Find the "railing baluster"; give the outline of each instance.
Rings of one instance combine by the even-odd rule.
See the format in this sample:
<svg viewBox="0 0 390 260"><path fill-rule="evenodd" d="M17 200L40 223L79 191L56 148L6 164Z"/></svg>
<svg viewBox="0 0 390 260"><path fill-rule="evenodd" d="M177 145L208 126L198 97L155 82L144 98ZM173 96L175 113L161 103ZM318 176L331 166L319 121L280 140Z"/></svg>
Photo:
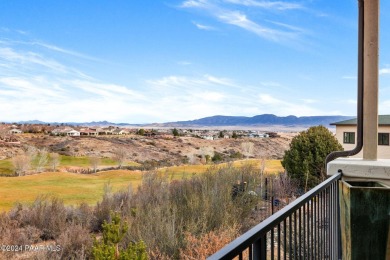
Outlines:
<svg viewBox="0 0 390 260"><path fill-rule="evenodd" d="M318 250L318 259L322 259L321 250L322 245L321 232L321 192L318 196L318 202L317 209L318 207L317 214L317 224L318 228L317 237Z"/></svg>
<svg viewBox="0 0 390 260"><path fill-rule="evenodd" d="M284 260L287 260L287 233L286 235L287 231L287 226L286 228L287 222L285 218L283 221L283 230L284 244L283 248L284 248L283 252L284 258Z"/></svg>
<svg viewBox="0 0 390 260"><path fill-rule="evenodd" d="M318 257L318 248L315 246L314 245L317 245L318 239L317 240L318 233L318 229L317 224L318 216L317 212L318 213L317 209L318 205L318 195L313 199L315 199L314 204L314 224L314 242L313 247L314 249L314 259L317 259Z"/></svg>
<svg viewBox="0 0 390 260"><path fill-rule="evenodd" d="M330 249L331 233L331 212L332 214L330 207L331 207L330 202L330 197L331 187L330 187L326 190L328 190L326 201L327 201L327 212L326 210L327 218L327 257L329 260L331 253Z"/></svg>
<svg viewBox="0 0 390 260"><path fill-rule="evenodd" d="M310 202L312 201L308 201L307 205L306 203L306 208L307 212L306 215L307 231L306 229L307 234L306 243L307 251L306 256L307 254L307 259L310 259L310 248L311 250L310 243L310 232L311 228L310 224L311 214L310 208L312 203Z"/></svg>
<svg viewBox="0 0 390 260"><path fill-rule="evenodd" d="M329 200L329 195L330 189L328 188L324 190L326 191L325 195L325 234L325 259L328 259L329 257L329 248L330 228L330 223Z"/></svg>
<svg viewBox="0 0 390 260"><path fill-rule="evenodd" d="M324 205L325 200L324 199L325 195L325 191L324 190L321 194L321 259L324 259L325 253L324 254L325 246L325 224L324 211L325 205Z"/></svg>
<svg viewBox="0 0 390 260"><path fill-rule="evenodd" d="M320 243L319 252L319 259L323 259L323 218L322 213L323 203L322 198L323 200L323 194L322 192L318 195L320 196L319 203L319 245Z"/></svg>
<svg viewBox="0 0 390 260"><path fill-rule="evenodd" d="M293 213L294 217L294 259L297 259L297 253L298 255L297 248L297 232L298 234L297 229L297 216L296 211Z"/></svg>
<svg viewBox="0 0 390 260"><path fill-rule="evenodd" d="M324 254L325 259L328 259L329 251L328 249L329 247L328 243L329 239L329 202L328 200L329 188L325 189L325 205L324 210L325 226L324 230L325 234L324 236L325 238L325 254Z"/></svg>
<svg viewBox="0 0 390 260"><path fill-rule="evenodd" d="M324 190L323 196L322 201L323 199L322 216L323 219L322 224L323 228L322 229L322 238L323 242L322 255L323 259L325 259L326 253L325 255L326 247L326 218L325 214L326 204L326 190Z"/></svg>
<svg viewBox="0 0 390 260"><path fill-rule="evenodd" d="M310 259L311 255L311 207L312 203L310 200L307 204L307 215L306 219L307 223L307 237L306 241L307 253L307 259Z"/></svg>
<svg viewBox="0 0 390 260"><path fill-rule="evenodd" d="M340 216L340 199L339 201L340 190L339 181L335 181L337 182L337 191L336 195L337 199L336 198L337 204L337 226L338 248L338 255L337 259L342 259L342 248L341 233Z"/></svg>
<svg viewBox="0 0 390 260"><path fill-rule="evenodd" d="M303 207L303 259L306 259L306 204L304 204Z"/></svg>
<svg viewBox="0 0 390 260"><path fill-rule="evenodd" d="M292 259L292 251L293 247L292 242L292 215L290 215L289 218L289 259Z"/></svg>
<svg viewBox="0 0 390 260"><path fill-rule="evenodd" d="M332 221L331 230L331 236L330 241L331 239L331 245L330 249L331 253L330 259L335 259L336 257L334 249L336 248L335 246L335 242L337 241L335 237L335 216L336 218L335 211L335 203L334 199L335 195L335 187L333 183L331 186L332 193L330 197L331 205L331 210L332 214L331 217Z"/></svg>
<svg viewBox="0 0 390 260"><path fill-rule="evenodd" d="M273 260L274 258L274 228L272 228L270 232L271 232L271 243L270 247L271 253L271 259Z"/></svg>
<svg viewBox="0 0 390 260"><path fill-rule="evenodd" d="M298 210L299 216L298 214L299 218L299 259L301 259L302 255L302 208L299 208L299 212Z"/></svg>
<svg viewBox="0 0 390 260"><path fill-rule="evenodd" d="M312 198L310 207L311 211L311 226L310 243L311 251L310 249L311 255L310 253L311 258L309 256L309 260L310 259L314 259L314 207L315 201L314 203L314 198Z"/></svg>
<svg viewBox="0 0 390 260"><path fill-rule="evenodd" d="M334 241L333 238L333 201L332 197L333 193L333 186L332 184L329 188L329 193L327 201L328 201L328 227L329 225L328 232L328 241L329 239L328 248L328 253L329 259L333 259L333 252L332 241Z"/></svg>
<svg viewBox="0 0 390 260"><path fill-rule="evenodd" d="M277 243L278 247L277 252L278 252L277 254L278 258L276 259L280 260L281 258L281 241L280 234L281 236L281 231L280 222L277 227L277 231L278 241Z"/></svg>

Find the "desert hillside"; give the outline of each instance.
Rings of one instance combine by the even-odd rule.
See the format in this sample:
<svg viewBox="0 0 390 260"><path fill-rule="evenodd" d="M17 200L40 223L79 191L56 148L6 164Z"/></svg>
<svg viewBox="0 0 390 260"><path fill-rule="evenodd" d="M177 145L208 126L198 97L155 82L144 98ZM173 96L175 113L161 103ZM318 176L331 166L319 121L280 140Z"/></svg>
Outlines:
<svg viewBox="0 0 390 260"><path fill-rule="evenodd" d="M164 162L165 165L176 165L186 163L197 163L201 158L207 154L211 156L218 153L223 161L238 159L244 156L248 156L252 158L277 159L281 159L291 140L293 134L281 134L280 136L272 138L233 138L225 139L209 140L193 137L173 137L169 138L155 137L149 137L132 134L120 136L84 136L80 137L60 136L54 136L39 134L22 134L17 136L17 142L13 143L2 143L0 151L0 159L4 159L11 158L21 153L29 146L33 146L39 149L46 148L48 151L70 156L96 156L104 158L112 158L114 149L123 148L127 150L127 159L141 163L148 161L155 161ZM246 155L241 144L247 142L253 143L253 151Z"/></svg>

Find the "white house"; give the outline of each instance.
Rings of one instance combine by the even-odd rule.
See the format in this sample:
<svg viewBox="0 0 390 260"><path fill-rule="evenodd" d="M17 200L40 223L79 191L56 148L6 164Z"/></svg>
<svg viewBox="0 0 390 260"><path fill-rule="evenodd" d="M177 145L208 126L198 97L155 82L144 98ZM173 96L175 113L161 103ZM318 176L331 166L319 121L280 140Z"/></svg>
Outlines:
<svg viewBox="0 0 390 260"><path fill-rule="evenodd" d="M121 135L129 133L124 129L118 128L112 131L113 136L114 135Z"/></svg>
<svg viewBox="0 0 390 260"><path fill-rule="evenodd" d="M336 126L336 137L345 150L350 150L354 149L356 145L357 135L357 118L353 119L337 122L330 124ZM390 159L390 115L379 115L378 120L378 159ZM362 151L354 157L362 158Z"/></svg>
<svg viewBox="0 0 390 260"><path fill-rule="evenodd" d="M9 134L19 134L24 133L19 129L14 129L16 128L9 130Z"/></svg>
<svg viewBox="0 0 390 260"><path fill-rule="evenodd" d="M80 132L73 129L68 131L67 130L66 135L71 136L80 136Z"/></svg>
<svg viewBox="0 0 390 260"><path fill-rule="evenodd" d="M74 128L67 127L65 128L57 128L52 130L51 133L54 135L59 135L76 136L80 136L80 132L73 129Z"/></svg>

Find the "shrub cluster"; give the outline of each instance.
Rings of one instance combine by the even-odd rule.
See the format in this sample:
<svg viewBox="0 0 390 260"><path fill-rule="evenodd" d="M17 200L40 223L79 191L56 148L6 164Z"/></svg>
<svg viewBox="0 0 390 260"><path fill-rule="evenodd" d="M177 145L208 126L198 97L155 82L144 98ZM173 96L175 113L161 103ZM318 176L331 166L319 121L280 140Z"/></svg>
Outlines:
<svg viewBox="0 0 390 260"><path fill-rule="evenodd" d="M146 173L141 184L135 192L130 188L115 193L111 192L110 186L106 185L103 198L94 207L84 204L74 207L65 206L62 201L56 198L41 196L31 205L17 205L9 213L0 215L0 244L35 245L53 243L62 246L60 251L33 252L26 258L47 259L90 259L109 251L115 246L115 252L131 252L145 248L150 259L202 259L213 253L250 227L244 224L252 221L256 206L263 199L254 192L261 194L259 188L263 176L250 165L238 168L229 165L224 168L212 167L205 173L181 180L172 180L167 173ZM120 239L107 243L107 228L125 224ZM233 188L238 183L245 183L246 190L232 196ZM118 223L119 219L127 224Z"/></svg>

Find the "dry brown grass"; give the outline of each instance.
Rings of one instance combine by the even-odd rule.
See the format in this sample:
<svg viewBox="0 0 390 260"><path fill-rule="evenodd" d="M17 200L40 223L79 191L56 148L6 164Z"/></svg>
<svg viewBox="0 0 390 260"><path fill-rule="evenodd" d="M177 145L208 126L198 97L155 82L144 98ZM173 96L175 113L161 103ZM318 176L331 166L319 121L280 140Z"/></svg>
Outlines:
<svg viewBox="0 0 390 260"><path fill-rule="evenodd" d="M186 245L184 248L180 249L180 259L197 260L201 260L205 259L209 256L216 252L229 243L239 235L239 229L235 224L234 226L215 231L211 231L205 234L199 235L201 236L196 236L188 232L184 234Z"/></svg>

